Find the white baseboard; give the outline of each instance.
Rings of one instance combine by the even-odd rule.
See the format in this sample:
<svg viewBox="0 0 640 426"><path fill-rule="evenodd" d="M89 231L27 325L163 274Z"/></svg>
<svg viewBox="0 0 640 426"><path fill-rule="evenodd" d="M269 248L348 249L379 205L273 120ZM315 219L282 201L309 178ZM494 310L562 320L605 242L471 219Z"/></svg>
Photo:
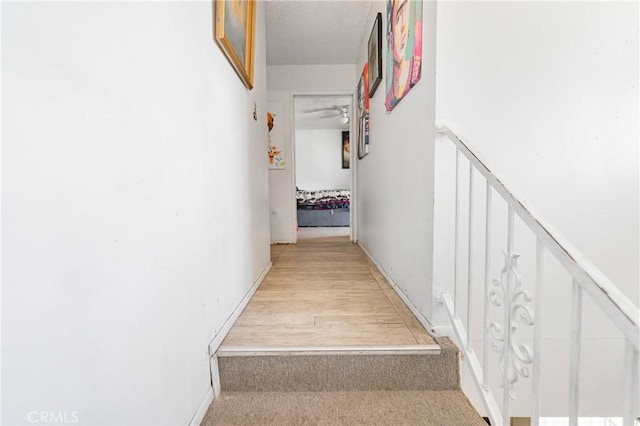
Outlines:
<svg viewBox="0 0 640 426"><path fill-rule="evenodd" d="M257 289L271 269L273 264L270 262L257 279L233 312L220 329L209 344L209 357L213 356L222 342L245 308L255 293Z"/></svg>
<svg viewBox="0 0 640 426"><path fill-rule="evenodd" d="M416 318L426 330L430 330L433 334L433 329L431 324L426 318L400 288L396 284L391 278L381 267L377 262L365 248L358 242L357 244L376 267L381 274L387 281L402 300L408 308L409 308Z"/></svg>
<svg viewBox="0 0 640 426"><path fill-rule="evenodd" d="M211 341L208 346L209 354L210 370L212 387L209 388L197 411L190 422L189 426L199 426L201 423L210 405L214 399L220 392L220 387L219 372L217 366L217 357L214 355L220 345L260 285L272 267L271 261L257 279L242 300Z"/></svg>
<svg viewBox="0 0 640 426"><path fill-rule="evenodd" d="M189 423L189 426L199 426L202 422L207 411L214 398L213 388L209 388L196 413Z"/></svg>

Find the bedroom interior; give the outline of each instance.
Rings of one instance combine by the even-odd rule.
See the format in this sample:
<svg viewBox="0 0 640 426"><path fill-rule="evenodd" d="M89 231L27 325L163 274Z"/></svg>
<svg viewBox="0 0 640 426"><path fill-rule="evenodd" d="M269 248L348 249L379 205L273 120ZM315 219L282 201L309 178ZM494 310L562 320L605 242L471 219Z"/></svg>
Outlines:
<svg viewBox="0 0 640 426"><path fill-rule="evenodd" d="M351 107L351 96L308 96L294 96L294 136L297 229L300 237L320 235L348 235L350 226L351 172L351 155L349 139Z"/></svg>

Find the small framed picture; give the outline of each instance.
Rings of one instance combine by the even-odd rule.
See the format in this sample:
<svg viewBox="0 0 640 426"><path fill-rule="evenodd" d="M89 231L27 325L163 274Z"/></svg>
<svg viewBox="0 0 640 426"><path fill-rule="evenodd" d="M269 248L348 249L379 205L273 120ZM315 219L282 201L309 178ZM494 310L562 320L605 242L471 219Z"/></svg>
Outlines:
<svg viewBox="0 0 640 426"><path fill-rule="evenodd" d="M369 84L368 88L369 98L373 97L376 90L381 81L382 75L382 27L381 23L382 17L381 13L378 13L374 23L368 43L368 72Z"/></svg>
<svg viewBox="0 0 640 426"><path fill-rule="evenodd" d="M363 68L362 74L357 87L357 111L356 134L356 139L358 147L358 158L361 159L368 154L369 150L369 102L368 89L368 66L366 63Z"/></svg>
<svg viewBox="0 0 640 426"><path fill-rule="evenodd" d="M342 131L342 169L350 169L350 141L349 137L350 135L349 131Z"/></svg>

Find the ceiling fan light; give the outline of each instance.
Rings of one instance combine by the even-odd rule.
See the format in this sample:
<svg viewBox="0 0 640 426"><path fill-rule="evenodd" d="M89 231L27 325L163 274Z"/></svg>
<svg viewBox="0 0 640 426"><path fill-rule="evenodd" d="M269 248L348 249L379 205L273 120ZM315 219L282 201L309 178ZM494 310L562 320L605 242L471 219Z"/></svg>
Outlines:
<svg viewBox="0 0 640 426"><path fill-rule="evenodd" d="M349 117L346 115L342 115L340 118L340 122L344 124L347 124L349 121Z"/></svg>

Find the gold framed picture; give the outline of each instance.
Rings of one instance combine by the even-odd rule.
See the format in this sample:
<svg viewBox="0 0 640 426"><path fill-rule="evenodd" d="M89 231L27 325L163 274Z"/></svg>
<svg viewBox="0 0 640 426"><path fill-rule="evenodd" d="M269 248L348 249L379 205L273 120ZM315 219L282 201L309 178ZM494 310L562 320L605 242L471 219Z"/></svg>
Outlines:
<svg viewBox="0 0 640 426"><path fill-rule="evenodd" d="M255 0L214 0L214 20L215 24L214 35L215 40L244 84L249 89L253 88L254 45L255 31L255 17L256 5Z"/></svg>

